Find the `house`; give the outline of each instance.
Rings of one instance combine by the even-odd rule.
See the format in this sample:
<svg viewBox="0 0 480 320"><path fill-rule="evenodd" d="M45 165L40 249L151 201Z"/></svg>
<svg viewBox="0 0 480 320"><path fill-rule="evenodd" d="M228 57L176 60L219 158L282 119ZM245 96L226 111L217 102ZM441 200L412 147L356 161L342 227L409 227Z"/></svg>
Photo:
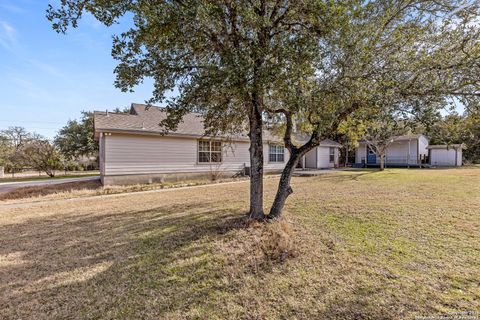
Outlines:
<svg viewBox="0 0 480 320"><path fill-rule="evenodd" d="M394 137L393 140L388 147L385 156L385 166L419 166L424 163L427 163L428 151L427 147L429 142L428 138L421 134L415 135L407 135ZM355 160L356 164L361 164L364 166L379 166L380 162L380 158L376 154L368 145L365 141L360 141L355 153Z"/></svg>
<svg viewBox="0 0 480 320"><path fill-rule="evenodd" d="M427 148L429 152L430 165L435 166L462 166L462 149L464 149L464 144L453 144L451 145L429 145Z"/></svg>
<svg viewBox="0 0 480 320"><path fill-rule="evenodd" d="M94 112L95 139L99 141L99 152L101 180L104 185L146 183L193 179L215 175L230 176L243 173L250 163L249 152L249 139L245 133L228 139L206 137L201 115L193 113L185 115L175 132L164 133L159 124L166 116L166 112L160 107L147 107L141 104L132 104L130 113ZM323 168L338 166L340 144L330 140L326 140L309 152L299 163L300 168ZM264 172L280 172L288 161L289 155L280 138L273 135L269 130L264 130Z"/></svg>

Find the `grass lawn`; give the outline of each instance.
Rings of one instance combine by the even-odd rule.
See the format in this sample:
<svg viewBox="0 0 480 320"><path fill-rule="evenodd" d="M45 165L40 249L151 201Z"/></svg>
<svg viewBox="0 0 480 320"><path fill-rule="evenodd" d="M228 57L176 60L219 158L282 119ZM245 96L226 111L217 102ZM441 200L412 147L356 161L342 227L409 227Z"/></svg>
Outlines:
<svg viewBox="0 0 480 320"><path fill-rule="evenodd" d="M285 214L287 222L265 224L247 223L243 217L247 208L248 184L244 182L95 199L39 203L30 205L0 206L0 307L2 319L240 319L410 319L419 316L480 310L480 167L442 170L389 169L385 171L351 171L293 180L294 194L289 198ZM265 181L266 203L271 203L276 185L276 178Z"/></svg>

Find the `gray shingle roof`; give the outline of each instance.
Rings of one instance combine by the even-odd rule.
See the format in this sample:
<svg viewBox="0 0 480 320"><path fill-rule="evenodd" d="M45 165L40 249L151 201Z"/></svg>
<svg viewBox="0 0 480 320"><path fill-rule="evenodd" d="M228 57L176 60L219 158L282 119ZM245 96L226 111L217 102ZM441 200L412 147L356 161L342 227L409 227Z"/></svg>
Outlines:
<svg viewBox="0 0 480 320"><path fill-rule="evenodd" d="M127 131L162 134L164 132L164 128L159 125L162 120L166 119L166 112L162 108L156 107L146 108L146 105L132 104L131 114L120 113L94 112L94 121L95 131ZM203 136L204 132L203 121L201 115L195 113L191 113L184 116L183 122L179 123L177 130L172 134L190 136Z"/></svg>
<svg viewBox="0 0 480 320"><path fill-rule="evenodd" d="M167 115L163 108L159 107L153 107L148 108L143 104L132 104L130 113L114 113L94 111L94 126L96 137L101 132L129 132L139 134L156 134L160 135L164 133L164 129L159 125L162 120L166 119ZM189 113L184 116L183 121L179 123L176 131L167 133L169 135L200 137L205 136L205 132L203 122L202 115L197 113ZM268 142L282 142L281 137L274 136L270 130L264 130L263 139ZM320 146L331 146L340 147L341 145L334 141L327 139L321 142ZM229 137L235 140L249 140L246 132L233 137Z"/></svg>

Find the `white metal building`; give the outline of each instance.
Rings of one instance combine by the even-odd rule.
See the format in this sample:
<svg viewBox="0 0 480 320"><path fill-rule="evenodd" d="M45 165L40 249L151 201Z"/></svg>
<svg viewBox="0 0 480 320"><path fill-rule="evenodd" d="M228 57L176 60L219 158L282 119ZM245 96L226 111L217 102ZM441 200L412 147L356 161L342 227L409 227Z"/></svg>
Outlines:
<svg viewBox="0 0 480 320"><path fill-rule="evenodd" d="M462 149L464 148L463 144L454 144L450 145L430 145L426 148L429 150L429 156L430 162L429 160L431 166L462 166Z"/></svg>
<svg viewBox="0 0 480 320"><path fill-rule="evenodd" d="M427 154L428 138L421 134L415 135L408 135L392 137L393 142L391 142L386 151L385 158L385 165L387 166L391 165L396 166L420 166L426 158ZM359 164L363 164L367 166L378 166L380 162L380 158L375 153L367 144L365 141L360 141L355 153L355 162Z"/></svg>

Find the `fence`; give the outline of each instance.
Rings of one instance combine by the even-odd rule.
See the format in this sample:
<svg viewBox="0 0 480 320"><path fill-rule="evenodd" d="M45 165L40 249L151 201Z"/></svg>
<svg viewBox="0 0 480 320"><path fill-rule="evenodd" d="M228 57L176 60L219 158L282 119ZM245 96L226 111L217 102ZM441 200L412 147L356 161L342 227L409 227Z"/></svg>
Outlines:
<svg viewBox="0 0 480 320"><path fill-rule="evenodd" d="M424 155L421 155L420 159L408 157L409 156L385 156L384 161L385 166L391 165L392 166L407 166L412 165L414 166L428 163L428 156ZM380 158L378 155L375 160L375 163L371 162L367 162L367 159L364 157L361 158L361 162L364 164L371 165L380 165Z"/></svg>
<svg viewBox="0 0 480 320"><path fill-rule="evenodd" d="M48 175L44 172L34 170L30 168L26 168L13 170L9 172L5 172L3 167L0 167L0 178L26 178L45 177ZM53 170L54 174L62 176L67 175L87 175L98 172L98 170L73 171L64 170Z"/></svg>

